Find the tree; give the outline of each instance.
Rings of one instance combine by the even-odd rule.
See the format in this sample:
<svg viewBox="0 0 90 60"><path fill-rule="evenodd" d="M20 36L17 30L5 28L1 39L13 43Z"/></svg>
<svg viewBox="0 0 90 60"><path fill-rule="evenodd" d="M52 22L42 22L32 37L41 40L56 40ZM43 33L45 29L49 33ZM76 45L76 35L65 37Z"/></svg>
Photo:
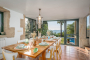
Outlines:
<svg viewBox="0 0 90 60"><path fill-rule="evenodd" d="M51 30L50 29L50 34L53 35L53 31Z"/></svg>
<svg viewBox="0 0 90 60"><path fill-rule="evenodd" d="M48 33L46 33L48 29L48 28L47 24L43 24L42 28L43 26L42 31L42 33L40 34L45 35Z"/></svg>
<svg viewBox="0 0 90 60"><path fill-rule="evenodd" d="M74 21L72 24L68 24L67 27L67 34L74 34Z"/></svg>
<svg viewBox="0 0 90 60"><path fill-rule="evenodd" d="M87 29L89 29L89 26L87 26Z"/></svg>
<svg viewBox="0 0 90 60"><path fill-rule="evenodd" d="M65 21L57 21L58 24L59 22L61 29L61 34L60 34L62 38L62 26L64 22Z"/></svg>

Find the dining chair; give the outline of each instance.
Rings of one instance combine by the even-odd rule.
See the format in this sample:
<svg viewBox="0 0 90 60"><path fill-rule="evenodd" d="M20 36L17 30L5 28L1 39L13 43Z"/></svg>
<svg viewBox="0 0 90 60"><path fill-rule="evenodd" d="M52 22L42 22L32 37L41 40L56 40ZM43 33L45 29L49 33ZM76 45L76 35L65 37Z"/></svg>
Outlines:
<svg viewBox="0 0 90 60"><path fill-rule="evenodd" d="M58 43L60 45L59 43L61 42L61 38L60 37L56 43Z"/></svg>
<svg viewBox="0 0 90 60"><path fill-rule="evenodd" d="M58 57L59 47L62 47L60 46L61 40L61 38L59 38L59 39L56 43L55 45L55 43L51 46L50 47L48 50L48 52L51 48L56 49L53 51L57 54L55 54L57 59L58 60Z"/></svg>
<svg viewBox="0 0 90 60"><path fill-rule="evenodd" d="M49 60L53 60L51 59L55 60L54 51L53 47L49 52L46 52L46 54L45 59ZM43 57L39 57L39 60L43 59L41 58Z"/></svg>
<svg viewBox="0 0 90 60"><path fill-rule="evenodd" d="M52 48L54 48L58 53L58 49L61 43L61 37L58 41L51 46L50 47L48 50Z"/></svg>
<svg viewBox="0 0 90 60"><path fill-rule="evenodd" d="M5 49L2 49L3 59L6 60L27 60L22 58L17 58L18 53L7 53L3 50Z"/></svg>
<svg viewBox="0 0 90 60"><path fill-rule="evenodd" d="M61 60L61 52L62 54L61 46L57 43L56 47L54 51L56 54L55 53L57 60L58 60L58 54Z"/></svg>
<svg viewBox="0 0 90 60"><path fill-rule="evenodd" d="M61 60L61 58L62 50L60 45L59 50L59 56Z"/></svg>

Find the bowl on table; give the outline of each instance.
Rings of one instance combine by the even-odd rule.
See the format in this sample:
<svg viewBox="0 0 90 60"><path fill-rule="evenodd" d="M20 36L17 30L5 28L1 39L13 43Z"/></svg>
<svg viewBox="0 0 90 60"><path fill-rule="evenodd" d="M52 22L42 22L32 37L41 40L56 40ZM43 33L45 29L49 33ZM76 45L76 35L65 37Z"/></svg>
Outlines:
<svg viewBox="0 0 90 60"><path fill-rule="evenodd" d="M21 44L17 45L14 49L18 50L27 49L27 45L26 47L24 44Z"/></svg>
<svg viewBox="0 0 90 60"><path fill-rule="evenodd" d="M35 53L38 52L38 48L36 48L32 51Z"/></svg>

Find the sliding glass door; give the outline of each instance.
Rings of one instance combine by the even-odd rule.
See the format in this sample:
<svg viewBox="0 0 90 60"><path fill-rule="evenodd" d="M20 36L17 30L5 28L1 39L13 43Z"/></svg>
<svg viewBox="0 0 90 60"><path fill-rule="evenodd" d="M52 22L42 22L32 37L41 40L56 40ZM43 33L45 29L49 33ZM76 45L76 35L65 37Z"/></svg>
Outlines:
<svg viewBox="0 0 90 60"><path fill-rule="evenodd" d="M65 20L51 21L47 21L48 30L50 30L52 36L53 35L57 37L60 37L61 39L61 44L70 45L74 45L78 46L79 44L79 20L77 19L72 20L74 19L70 20ZM45 30L45 29L44 28L44 30ZM46 32L45 31L45 33L46 33Z"/></svg>
<svg viewBox="0 0 90 60"><path fill-rule="evenodd" d="M78 40L78 34L79 36L78 28L79 24L78 26L78 21L76 20L72 20L74 21L66 21L66 28L65 26L66 30L66 35L65 33L66 37L65 36L66 39L65 44L74 45L78 45L79 41Z"/></svg>

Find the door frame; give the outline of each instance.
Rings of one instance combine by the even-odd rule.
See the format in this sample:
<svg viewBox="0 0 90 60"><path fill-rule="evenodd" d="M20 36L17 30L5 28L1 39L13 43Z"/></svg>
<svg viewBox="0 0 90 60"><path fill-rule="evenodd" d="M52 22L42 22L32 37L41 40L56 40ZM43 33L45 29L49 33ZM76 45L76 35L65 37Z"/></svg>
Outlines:
<svg viewBox="0 0 90 60"><path fill-rule="evenodd" d="M65 31L64 29L65 34L64 32L65 35L64 38L65 41L64 42L65 45L70 45L72 44L67 44L66 38L67 40L67 35L76 35L77 39L77 45L71 45L74 46L79 46L79 19L75 20L77 19L73 20L65 20L64 27ZM76 21L77 22L76 27L76 32L77 30L76 34L67 34L67 21Z"/></svg>
<svg viewBox="0 0 90 60"><path fill-rule="evenodd" d="M76 27L76 29L77 33L75 34L70 34L73 35L77 35L77 45L72 45L70 44L72 46L79 46L79 19L66 19L62 20L45 20L48 21L64 21L64 44L61 45L70 45L68 44L66 44L66 36L67 38L66 29L66 21L76 21L77 22Z"/></svg>

